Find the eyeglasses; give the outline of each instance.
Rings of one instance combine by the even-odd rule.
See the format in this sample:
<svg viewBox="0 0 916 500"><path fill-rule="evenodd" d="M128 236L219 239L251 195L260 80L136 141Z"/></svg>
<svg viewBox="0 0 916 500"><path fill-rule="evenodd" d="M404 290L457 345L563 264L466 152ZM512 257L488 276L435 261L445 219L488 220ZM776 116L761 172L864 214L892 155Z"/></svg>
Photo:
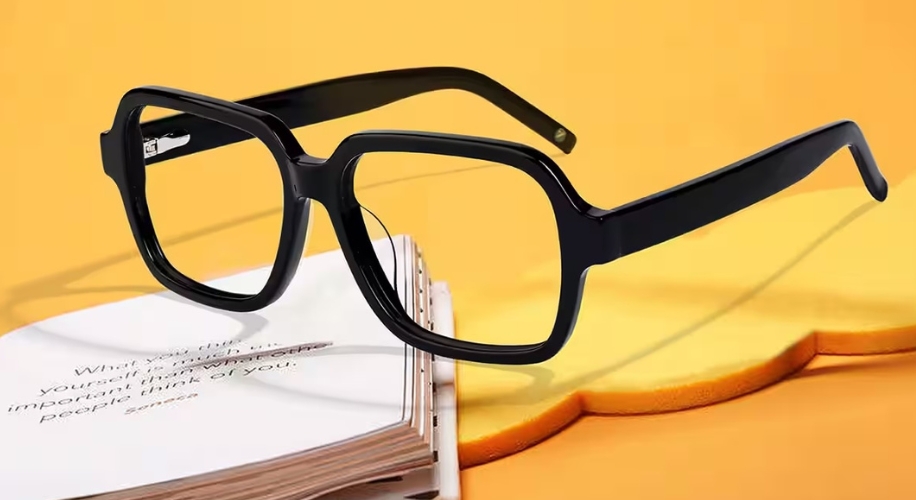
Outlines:
<svg viewBox="0 0 916 500"><path fill-rule="evenodd" d="M534 364L555 357L570 337L576 321L587 270L675 238L748 207L801 181L841 148L848 146L871 197L883 202L889 189L857 124L845 120L815 129L696 179L611 210L600 209L584 201L551 157L527 145L495 139L450 134L408 131L369 131L349 135L327 159L308 155L290 130L367 111L416 95L449 88L465 91L488 100L568 155L577 143L576 134L492 78L466 68L433 67L388 71L334 79L233 102L164 87L142 87L129 90L120 101L111 129L100 134L104 171L118 186L135 240L148 269L163 286L192 301L228 311L249 312L263 308L278 299L290 284L305 247L312 200L325 206L338 241L360 290L376 315L394 335L410 345L442 357L486 363ZM554 321L540 325L544 335L537 341L507 344L446 338L419 326L407 315L374 250L364 213L366 196L357 195L356 178L368 158L397 152L395 169L407 158L421 157L424 164L463 159L498 166L490 170L535 190L521 201L501 183L480 182L473 177L445 182L447 188L421 198L450 197L452 215L489 199L508 203L500 212L467 213L482 220L503 217L509 224L488 234L511 233L511 245L489 248L504 253L509 266L525 251L547 263L543 247L559 252L556 295L544 301ZM147 201L148 166L251 140L262 146L279 184L283 206L277 246L270 250L271 268L261 289L250 293L223 290L182 274L165 256ZM141 123L141 111L151 106L178 113ZM377 197L380 204L405 206L406 187L401 194ZM532 220L546 231L529 240ZM511 330L505 324L494 321L494 329Z"/></svg>

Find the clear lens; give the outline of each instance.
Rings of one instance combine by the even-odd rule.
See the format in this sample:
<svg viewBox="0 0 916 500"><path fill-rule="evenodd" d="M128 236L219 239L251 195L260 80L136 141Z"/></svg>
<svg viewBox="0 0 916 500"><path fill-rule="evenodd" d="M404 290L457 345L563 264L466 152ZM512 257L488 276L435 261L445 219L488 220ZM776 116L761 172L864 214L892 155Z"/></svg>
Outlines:
<svg viewBox="0 0 916 500"><path fill-rule="evenodd" d="M254 137L245 141L177 158L151 163L155 157L147 158L147 175L146 194L151 217L157 236L167 259L177 270L189 278L225 291L246 294L255 294L261 291L268 277L278 249L282 221L283 186L278 164L264 143ZM145 121L177 113L163 108L147 107L140 121ZM159 144L168 147L178 144L175 150L180 151L182 130ZM233 131L228 125L213 121L214 130ZM195 137L188 136L188 145L194 144Z"/></svg>
<svg viewBox="0 0 916 500"><path fill-rule="evenodd" d="M560 288L560 252L555 215L545 192L530 176L515 167L466 158L426 154L385 152L363 154L356 168L355 191L373 240L386 237L378 220L391 235L409 235L419 245L431 280L447 282L451 291L459 339L488 344L509 345L537 343L547 339L555 322ZM377 251L388 247L376 245Z"/></svg>

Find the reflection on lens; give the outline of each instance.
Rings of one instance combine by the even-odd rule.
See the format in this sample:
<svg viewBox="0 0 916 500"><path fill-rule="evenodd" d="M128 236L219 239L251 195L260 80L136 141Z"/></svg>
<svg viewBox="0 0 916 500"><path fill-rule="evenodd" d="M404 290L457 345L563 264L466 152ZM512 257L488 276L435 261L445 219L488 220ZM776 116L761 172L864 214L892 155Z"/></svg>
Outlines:
<svg viewBox="0 0 916 500"><path fill-rule="evenodd" d="M252 139L189 155L153 163L147 158L146 196L154 229L168 261L181 273L191 279L225 291L246 294L255 294L263 289L278 250L282 218L283 186L279 166L265 144L252 136ZM195 137L184 135L184 131L176 131L159 143L180 151L183 144L193 144ZM140 122L177 113L163 108L147 107ZM227 125L211 121L215 134L234 131ZM157 152L153 147L147 154Z"/></svg>
<svg viewBox="0 0 916 500"><path fill-rule="evenodd" d="M449 284L458 325L457 332L459 339L497 345L513 345L539 343L547 339L555 322L560 285L560 251L555 216L545 191L529 176L515 167L465 158L423 154L386 152L363 154L356 169L355 190L359 203L375 215L391 235L410 235L419 247L433 281L445 281ZM375 218L364 209L364 219L373 241L385 236Z"/></svg>

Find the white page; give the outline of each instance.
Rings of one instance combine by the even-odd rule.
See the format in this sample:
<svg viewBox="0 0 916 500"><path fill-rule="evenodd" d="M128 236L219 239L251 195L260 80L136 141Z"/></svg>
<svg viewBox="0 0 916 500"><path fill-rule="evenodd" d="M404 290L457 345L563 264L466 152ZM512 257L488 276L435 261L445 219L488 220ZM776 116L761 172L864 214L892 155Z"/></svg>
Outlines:
<svg viewBox="0 0 916 500"><path fill-rule="evenodd" d="M438 357L434 366L434 382L437 386L436 397L436 413L438 422L436 427L435 438L438 461L431 467L408 474L399 480L385 481L354 486L319 497L318 500L411 500L421 498L429 498L433 500L461 500L460 473L458 462L457 414L456 409L457 400L454 384L454 361ZM434 282L428 290L433 300L431 315L435 323L434 331L441 335L454 338L454 320L450 292L446 282ZM435 492L434 497L427 496L431 492Z"/></svg>
<svg viewBox="0 0 916 500"><path fill-rule="evenodd" d="M263 310L239 315L192 304L169 293L145 296L67 314L0 335L0 497L21 500L54 500L91 495L200 474L306 450L398 423L402 419L405 385L406 346L390 333L371 312L350 274L342 254L333 252L304 259L293 283L281 299ZM222 365L192 360L247 353L270 352L254 362ZM390 241L376 241L377 254L387 269L392 269ZM261 269L228 278L237 281L264 281ZM308 352L301 344L330 342L333 346ZM404 286L403 258L398 255L398 281ZM144 379L176 373L181 376L144 383ZM95 367L94 373L75 374L78 367ZM148 394L150 386L177 385ZM97 386L78 386L96 380ZM169 402L143 408L153 402Z"/></svg>

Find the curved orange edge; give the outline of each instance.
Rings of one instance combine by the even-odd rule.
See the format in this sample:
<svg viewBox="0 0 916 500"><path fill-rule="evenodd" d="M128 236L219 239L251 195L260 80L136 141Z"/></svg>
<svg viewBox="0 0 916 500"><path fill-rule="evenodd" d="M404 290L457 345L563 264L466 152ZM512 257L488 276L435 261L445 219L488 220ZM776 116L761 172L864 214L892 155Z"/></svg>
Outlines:
<svg viewBox="0 0 916 500"><path fill-rule="evenodd" d="M719 403L745 395L779 382L805 367L818 355L865 355L888 354L916 349L916 326L853 334L832 332L814 332L787 349L774 359L721 378L648 392L605 392L583 391L570 395L544 413L495 435L459 445L459 461L462 468L483 464L519 452L552 436L585 414L614 415L642 415L679 411Z"/></svg>

